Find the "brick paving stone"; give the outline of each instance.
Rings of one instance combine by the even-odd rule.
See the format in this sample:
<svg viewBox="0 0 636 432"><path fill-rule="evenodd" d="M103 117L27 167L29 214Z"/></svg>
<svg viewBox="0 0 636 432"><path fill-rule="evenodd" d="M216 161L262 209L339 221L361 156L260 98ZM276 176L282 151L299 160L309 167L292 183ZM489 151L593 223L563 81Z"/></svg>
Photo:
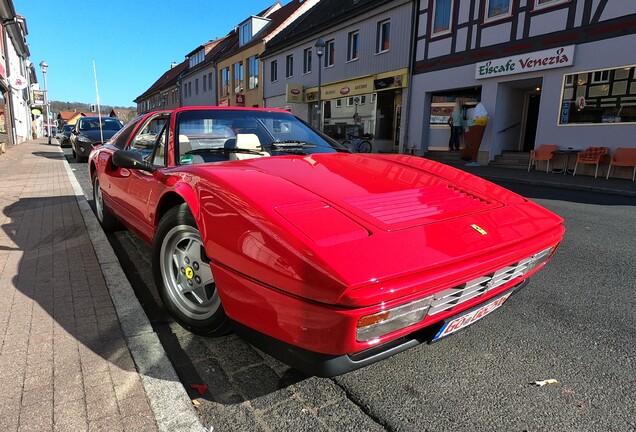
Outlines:
<svg viewBox="0 0 636 432"><path fill-rule="evenodd" d="M157 430L155 419L124 338L116 313L72 186L62 154L57 149L38 141L29 141L10 148L0 159L0 251L0 387L0 431L54 431L123 430L136 431Z"/></svg>

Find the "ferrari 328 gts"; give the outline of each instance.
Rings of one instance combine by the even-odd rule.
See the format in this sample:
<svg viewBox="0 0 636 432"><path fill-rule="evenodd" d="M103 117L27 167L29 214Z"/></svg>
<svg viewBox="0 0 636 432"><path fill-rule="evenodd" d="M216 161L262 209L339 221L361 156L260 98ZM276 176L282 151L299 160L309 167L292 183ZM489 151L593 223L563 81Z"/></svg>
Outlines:
<svg viewBox="0 0 636 432"><path fill-rule="evenodd" d="M284 110L219 107L187 107L144 114L129 123L110 140L92 151L89 162L98 219L106 231L123 225L152 246L152 263L155 280L165 306L181 325L200 335L221 335L233 330L256 346L296 368L314 375L333 376L374 362L423 342L433 342L464 328L498 308L551 258L565 233L561 218L527 199L466 172L419 157L394 154L356 154Z"/></svg>

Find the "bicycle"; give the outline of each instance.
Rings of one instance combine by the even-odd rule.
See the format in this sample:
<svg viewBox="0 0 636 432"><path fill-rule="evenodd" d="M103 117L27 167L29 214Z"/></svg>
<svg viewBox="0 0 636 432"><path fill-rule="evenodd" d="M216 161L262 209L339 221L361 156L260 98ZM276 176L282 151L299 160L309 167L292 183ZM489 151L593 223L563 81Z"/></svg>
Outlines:
<svg viewBox="0 0 636 432"><path fill-rule="evenodd" d="M362 138L358 138L351 134L349 134L346 140L341 143L352 151L363 153L370 153L372 149L372 144L369 140Z"/></svg>

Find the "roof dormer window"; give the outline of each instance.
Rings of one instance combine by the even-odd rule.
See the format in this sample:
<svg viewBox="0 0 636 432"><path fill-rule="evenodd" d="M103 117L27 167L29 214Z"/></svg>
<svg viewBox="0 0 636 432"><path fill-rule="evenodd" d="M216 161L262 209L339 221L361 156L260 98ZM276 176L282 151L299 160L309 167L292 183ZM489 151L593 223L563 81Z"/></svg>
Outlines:
<svg viewBox="0 0 636 432"><path fill-rule="evenodd" d="M270 21L269 19L253 16L243 23L239 25L239 46L243 46L251 42L256 34L258 34Z"/></svg>

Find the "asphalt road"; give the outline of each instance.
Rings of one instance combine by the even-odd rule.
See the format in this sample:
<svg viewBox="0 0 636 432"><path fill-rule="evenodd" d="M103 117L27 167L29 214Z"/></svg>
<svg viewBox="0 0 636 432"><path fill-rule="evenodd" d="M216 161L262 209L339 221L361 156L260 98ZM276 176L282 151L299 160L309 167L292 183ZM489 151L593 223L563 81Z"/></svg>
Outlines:
<svg viewBox="0 0 636 432"><path fill-rule="evenodd" d="M201 422L217 431L317 430L464 431L636 431L636 237L636 199L522 185L505 185L563 216L568 233L552 262L531 281L530 285L509 300L499 311L457 334L432 345L419 346L381 362L332 379L308 377L267 356L233 335L213 339L190 335L171 320L158 299L149 267L150 249L125 230L108 236L137 294L191 398L198 399ZM87 165L69 162L91 204L92 193L87 174ZM538 387L533 382L552 378L558 382ZM192 384L207 384L207 390L200 396Z"/></svg>

